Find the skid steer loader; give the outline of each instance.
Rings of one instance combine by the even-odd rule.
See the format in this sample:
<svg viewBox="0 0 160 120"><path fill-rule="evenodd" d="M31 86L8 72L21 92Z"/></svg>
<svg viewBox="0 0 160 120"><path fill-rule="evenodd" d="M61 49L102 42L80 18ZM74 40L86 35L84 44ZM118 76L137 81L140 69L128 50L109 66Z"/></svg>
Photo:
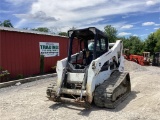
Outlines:
<svg viewBox="0 0 160 120"><path fill-rule="evenodd" d="M84 28L86 29L69 30L68 35L70 40L68 53L68 57L57 62L57 69L56 67L57 75L57 79L56 83L47 88L47 97L51 100L56 102L60 102L73 103L81 105L85 107L89 107L92 102L99 107L114 108L127 97L131 90L130 79L129 73L124 71L124 63L123 65L124 59L122 54L123 48L123 44L121 40L117 40L116 43L108 43L108 40L105 34L96 28L94 27Z"/></svg>

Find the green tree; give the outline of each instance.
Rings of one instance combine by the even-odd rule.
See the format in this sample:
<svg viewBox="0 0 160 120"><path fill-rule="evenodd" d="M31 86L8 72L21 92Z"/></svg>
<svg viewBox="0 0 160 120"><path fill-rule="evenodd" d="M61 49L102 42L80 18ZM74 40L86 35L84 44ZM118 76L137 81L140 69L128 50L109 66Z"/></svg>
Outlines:
<svg viewBox="0 0 160 120"><path fill-rule="evenodd" d="M32 29L33 31L37 31L49 33L50 31L50 29L46 27L41 27Z"/></svg>
<svg viewBox="0 0 160 120"><path fill-rule="evenodd" d="M156 40L154 33L152 33L149 35L148 36L144 43L144 51L150 52L152 55L155 51L154 50L156 46L157 42L157 38Z"/></svg>
<svg viewBox="0 0 160 120"><path fill-rule="evenodd" d="M144 46L142 41L141 41L139 37L134 36L130 36L129 38L131 43L130 49L131 47L131 53L134 54L142 54L143 50L143 46Z"/></svg>
<svg viewBox="0 0 160 120"><path fill-rule="evenodd" d="M65 36L68 36L66 32L61 32L57 35Z"/></svg>
<svg viewBox="0 0 160 120"><path fill-rule="evenodd" d="M154 50L156 52L160 52L160 39L156 44L156 46Z"/></svg>
<svg viewBox="0 0 160 120"><path fill-rule="evenodd" d="M156 52L160 52L160 29L158 29L154 34L154 36L157 42L155 47L154 50Z"/></svg>
<svg viewBox="0 0 160 120"><path fill-rule="evenodd" d="M2 22L0 22L0 26L7 27L12 27L13 29L13 26L10 20L5 20Z"/></svg>
<svg viewBox="0 0 160 120"><path fill-rule="evenodd" d="M117 37L117 32L116 28L115 28L110 25L108 25L104 27L104 30L106 31L104 31L106 34L109 40L109 42L115 42Z"/></svg>
<svg viewBox="0 0 160 120"><path fill-rule="evenodd" d="M120 39L123 41L123 45L124 49L129 49L129 53L132 54L142 54L144 51L143 47L144 49L144 42L142 41L141 40L139 37L133 36L128 37L130 38L124 38L126 37L117 38Z"/></svg>

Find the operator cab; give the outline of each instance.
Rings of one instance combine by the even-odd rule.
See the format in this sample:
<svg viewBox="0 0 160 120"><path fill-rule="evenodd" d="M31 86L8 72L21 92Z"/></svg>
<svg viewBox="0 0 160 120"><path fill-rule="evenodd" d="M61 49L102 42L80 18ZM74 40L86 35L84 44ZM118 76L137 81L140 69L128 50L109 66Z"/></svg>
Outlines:
<svg viewBox="0 0 160 120"><path fill-rule="evenodd" d="M97 58L105 53L109 50L108 44L108 40L105 34L96 28L94 27L88 27L90 28L74 30L70 30L69 29L68 34L70 41L68 55L68 63L67 61L68 70L71 72L84 72L88 67L92 61L93 60Z"/></svg>

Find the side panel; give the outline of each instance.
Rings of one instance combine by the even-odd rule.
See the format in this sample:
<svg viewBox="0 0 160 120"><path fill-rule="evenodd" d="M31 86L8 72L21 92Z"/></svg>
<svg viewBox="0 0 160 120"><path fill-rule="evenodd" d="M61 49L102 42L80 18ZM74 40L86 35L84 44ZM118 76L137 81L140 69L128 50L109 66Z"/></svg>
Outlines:
<svg viewBox="0 0 160 120"><path fill-rule="evenodd" d="M87 88L88 102L90 102L91 104L93 97L93 93L95 89L95 86L101 83L105 80L110 77L110 74L112 73L112 69L111 71L109 66L108 71L104 72L100 72L101 69L105 62L109 61L109 63L113 62L113 58L115 57L115 60L118 62L120 62L119 70L122 71L124 70L123 62L124 62L122 58L123 58L122 55L123 43L119 40L117 40L113 47L106 53L101 56L95 60L91 62L90 66L89 66L87 82ZM120 54L119 57L121 58L118 58L118 54Z"/></svg>

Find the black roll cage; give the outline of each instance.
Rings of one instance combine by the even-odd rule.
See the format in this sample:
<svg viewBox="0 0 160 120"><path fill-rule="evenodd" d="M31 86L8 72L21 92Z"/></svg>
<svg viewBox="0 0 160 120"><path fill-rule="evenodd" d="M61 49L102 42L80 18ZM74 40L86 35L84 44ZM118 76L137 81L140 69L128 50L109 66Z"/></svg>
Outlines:
<svg viewBox="0 0 160 120"><path fill-rule="evenodd" d="M93 60L97 58L96 51L98 38L99 39L103 38L105 40L105 44L107 49L106 53L108 50L108 40L106 35L101 31L94 27L88 27L90 28L81 29L73 30L69 30L68 33L69 39L69 43L68 58L68 63L71 59L72 51L72 47L73 41L75 38L79 40L80 40L80 44L81 44L82 39L84 42L92 39L94 40L93 56ZM81 46L82 45L80 45L80 49L82 49ZM85 47L88 48L86 45L85 43Z"/></svg>

